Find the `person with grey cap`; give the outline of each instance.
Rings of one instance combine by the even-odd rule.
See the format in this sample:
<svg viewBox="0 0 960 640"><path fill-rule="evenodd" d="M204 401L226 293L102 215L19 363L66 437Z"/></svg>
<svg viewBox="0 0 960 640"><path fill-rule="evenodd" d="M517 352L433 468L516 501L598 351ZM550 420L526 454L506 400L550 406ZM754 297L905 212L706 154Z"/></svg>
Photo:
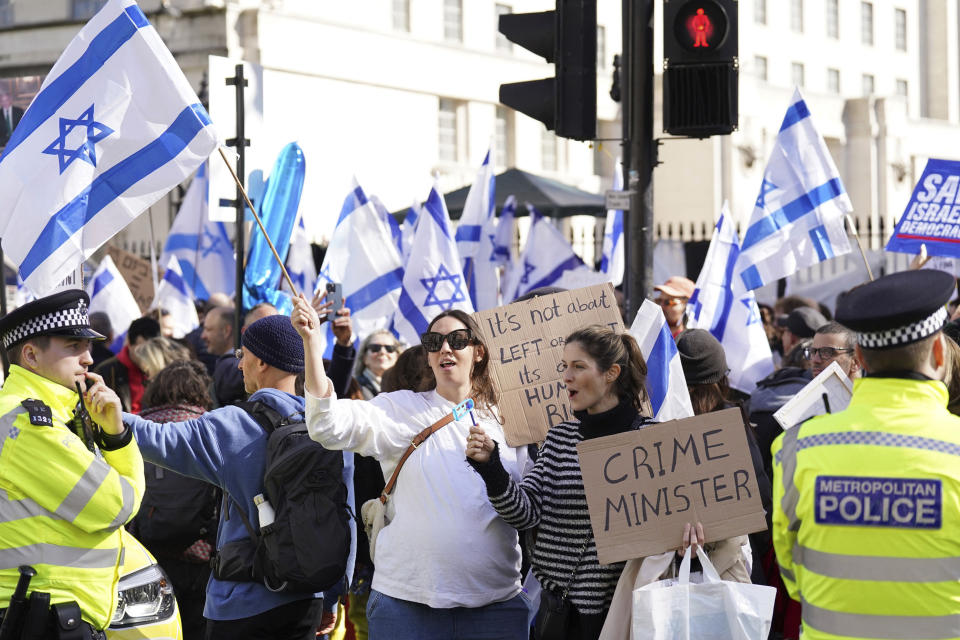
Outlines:
<svg viewBox="0 0 960 640"><path fill-rule="evenodd" d="M212 410L192 420L158 424L125 412L123 421L133 429L146 460L190 477L201 479L221 487L236 505L243 506L248 522L258 522L258 512L253 497L265 493L264 478L268 434L253 416L243 408L231 405ZM249 638L300 640L313 637L321 619L323 593L272 591L261 582L241 582L218 579L214 574L208 584L204 615L207 619L208 639ZM303 343L286 316L271 315L254 322L242 334L242 346L237 355L250 402L259 402L287 417L303 415L304 399L295 394L295 379L304 367ZM219 552L229 543L249 539L249 534L241 517L227 518L225 509L220 516L217 546ZM350 485L353 477L345 477L344 482Z"/></svg>
<svg viewBox="0 0 960 640"><path fill-rule="evenodd" d="M30 565L36 572L29 586L33 593L28 616L48 623L45 628L33 628L30 637L55 637L54 619L72 619L78 640L99 639L114 613L124 548L122 526L136 514L145 488L143 461L129 429L122 424L120 398L91 371L90 341L105 339L88 324L88 295L80 290L67 290L27 303L0 319L0 335L11 369L0 393L0 585L0 607L8 607L19 577L18 565ZM17 608L0 609L0 618ZM40 600L41 593L49 594L49 602Z"/></svg>
<svg viewBox="0 0 960 640"><path fill-rule="evenodd" d="M856 353L867 375L854 381L852 400L845 410L816 417L788 430L774 442L774 494L773 539L783 581L791 596L801 602L804 639L846 638L954 638L960 636L960 539L956 534L960 521L960 478L956 471L960 447L960 418L947 411L948 392L943 380L946 368L946 340L941 331L947 319L946 305L956 292L956 279L935 269L895 273L852 289L838 298L836 320L857 333Z"/></svg>

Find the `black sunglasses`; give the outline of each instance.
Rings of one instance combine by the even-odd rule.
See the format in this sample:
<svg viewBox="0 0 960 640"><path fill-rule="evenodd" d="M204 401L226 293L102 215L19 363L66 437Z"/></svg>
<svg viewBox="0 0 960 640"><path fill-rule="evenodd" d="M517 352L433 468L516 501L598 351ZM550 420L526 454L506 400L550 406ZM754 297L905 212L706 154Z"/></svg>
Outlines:
<svg viewBox="0 0 960 640"><path fill-rule="evenodd" d="M457 329L445 335L435 332L426 332L421 335L421 343L428 352L439 352L445 340L452 350L462 350L473 342L473 337L469 329Z"/></svg>
<svg viewBox="0 0 960 640"><path fill-rule="evenodd" d="M369 352L377 353L384 349L388 353L396 353L397 347L393 345L379 344L369 344L366 349L368 353Z"/></svg>

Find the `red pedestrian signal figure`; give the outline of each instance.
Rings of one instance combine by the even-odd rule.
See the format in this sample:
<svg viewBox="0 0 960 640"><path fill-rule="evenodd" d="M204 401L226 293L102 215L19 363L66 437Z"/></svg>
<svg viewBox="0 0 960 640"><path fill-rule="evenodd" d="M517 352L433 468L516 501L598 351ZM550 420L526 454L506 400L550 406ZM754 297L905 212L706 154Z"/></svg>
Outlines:
<svg viewBox="0 0 960 640"><path fill-rule="evenodd" d="M697 8L695 15L691 16L687 25L689 31L694 40L693 47L709 47L708 38L712 35L713 27L711 20L705 13L703 8Z"/></svg>

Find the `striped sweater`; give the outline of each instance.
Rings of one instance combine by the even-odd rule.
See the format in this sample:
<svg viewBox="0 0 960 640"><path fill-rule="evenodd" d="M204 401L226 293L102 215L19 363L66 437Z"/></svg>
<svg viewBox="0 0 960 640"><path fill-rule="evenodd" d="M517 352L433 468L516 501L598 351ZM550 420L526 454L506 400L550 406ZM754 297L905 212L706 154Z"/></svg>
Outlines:
<svg viewBox="0 0 960 640"><path fill-rule="evenodd" d="M587 416L577 412L579 418L591 424L582 424L576 420L558 424L550 429L534 466L519 484L512 480L499 463L498 449L494 451L489 462L485 464L469 461L484 479L490 501L503 520L521 531L538 526L535 546L532 552L532 571L543 586L560 595L570 583L568 596L580 613L590 615L604 614L609 606L624 563L600 565L592 532L576 445L584 439L617 433L651 423L629 406L622 404L617 408L595 416Z"/></svg>

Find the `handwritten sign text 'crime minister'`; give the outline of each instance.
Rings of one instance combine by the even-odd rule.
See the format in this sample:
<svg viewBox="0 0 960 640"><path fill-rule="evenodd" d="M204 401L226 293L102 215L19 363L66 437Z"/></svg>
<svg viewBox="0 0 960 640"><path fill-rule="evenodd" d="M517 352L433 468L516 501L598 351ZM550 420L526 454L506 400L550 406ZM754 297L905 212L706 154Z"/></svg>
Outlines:
<svg viewBox="0 0 960 640"><path fill-rule="evenodd" d="M645 427L616 435L583 441L577 445L586 495L600 563L605 564L662 553L680 547L684 523L702 523L707 543L767 529L740 410L735 408Z"/></svg>
<svg viewBox="0 0 960 640"><path fill-rule="evenodd" d="M578 328L593 324L609 327L621 334L624 330L612 286L608 283L539 297L474 314L490 353L490 370L501 396L499 407L505 421L504 430L509 446L519 446L542 441L550 427L572 418L567 392L561 379L560 365L565 337Z"/></svg>

